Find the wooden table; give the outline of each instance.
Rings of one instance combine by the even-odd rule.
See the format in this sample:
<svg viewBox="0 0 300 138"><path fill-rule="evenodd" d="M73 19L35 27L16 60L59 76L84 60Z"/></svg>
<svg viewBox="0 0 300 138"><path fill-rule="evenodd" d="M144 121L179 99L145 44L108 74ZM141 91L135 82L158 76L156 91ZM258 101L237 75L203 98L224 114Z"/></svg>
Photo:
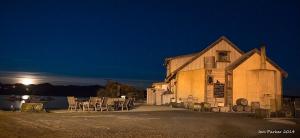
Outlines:
<svg viewBox="0 0 300 138"><path fill-rule="evenodd" d="M123 101L114 101L114 105L115 111L119 109L121 107L123 106L121 105L125 102Z"/></svg>

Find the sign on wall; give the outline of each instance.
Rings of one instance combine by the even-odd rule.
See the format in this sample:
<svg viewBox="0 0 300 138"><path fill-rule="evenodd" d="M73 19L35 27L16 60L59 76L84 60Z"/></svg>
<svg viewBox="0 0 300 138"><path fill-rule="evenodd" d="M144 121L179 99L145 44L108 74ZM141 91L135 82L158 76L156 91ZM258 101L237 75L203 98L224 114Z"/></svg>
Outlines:
<svg viewBox="0 0 300 138"><path fill-rule="evenodd" d="M215 83L214 84L214 97L217 98L224 98L224 84L223 84L218 81Z"/></svg>

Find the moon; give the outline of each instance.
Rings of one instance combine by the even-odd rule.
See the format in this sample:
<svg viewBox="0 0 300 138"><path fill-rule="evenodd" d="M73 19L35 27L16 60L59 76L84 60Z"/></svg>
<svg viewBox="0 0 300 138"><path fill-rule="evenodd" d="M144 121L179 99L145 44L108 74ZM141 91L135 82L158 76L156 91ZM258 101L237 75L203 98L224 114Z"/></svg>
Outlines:
<svg viewBox="0 0 300 138"><path fill-rule="evenodd" d="M34 80L30 78L21 78L20 83L25 84L23 85L27 85L34 84Z"/></svg>

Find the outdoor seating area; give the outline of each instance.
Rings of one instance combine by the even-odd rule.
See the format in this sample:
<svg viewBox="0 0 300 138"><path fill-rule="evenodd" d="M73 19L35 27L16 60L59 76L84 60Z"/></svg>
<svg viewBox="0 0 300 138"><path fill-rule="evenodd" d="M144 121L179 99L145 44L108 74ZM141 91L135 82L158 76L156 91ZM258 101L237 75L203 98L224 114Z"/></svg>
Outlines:
<svg viewBox="0 0 300 138"><path fill-rule="evenodd" d="M68 103L68 110L71 111L102 111L120 111L127 110L127 111L134 108L134 99L132 98L119 98L101 97L90 97L89 99L85 98L77 98L73 96L69 96L67 97Z"/></svg>

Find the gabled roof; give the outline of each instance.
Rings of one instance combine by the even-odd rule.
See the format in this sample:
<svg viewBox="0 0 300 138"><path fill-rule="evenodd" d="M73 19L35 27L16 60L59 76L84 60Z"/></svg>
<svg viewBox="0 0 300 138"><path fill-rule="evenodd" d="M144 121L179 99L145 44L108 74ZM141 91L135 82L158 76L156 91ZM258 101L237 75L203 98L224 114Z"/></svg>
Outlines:
<svg viewBox="0 0 300 138"><path fill-rule="evenodd" d="M180 55L171 57L165 58L166 61L171 60L177 58L185 57L190 56L195 56L199 54L200 53L204 53L214 46L218 43L222 41L223 40L230 44L235 49L239 52L243 54L244 52L241 50L232 42L225 36L222 36L217 39L217 40L210 44L210 45L199 52L195 53Z"/></svg>
<svg viewBox="0 0 300 138"><path fill-rule="evenodd" d="M260 51L259 50L255 48L255 49L252 50L243 55L238 59L232 63L228 66L226 68L227 71L233 70L249 58L254 54L256 53L260 55ZM288 75L289 74L285 71L278 65L269 58L268 59L268 56L266 60L281 72L284 78L285 76L285 79Z"/></svg>
<svg viewBox="0 0 300 138"><path fill-rule="evenodd" d="M188 54L180 55L172 57L165 58L165 61L168 61L176 58L180 58L185 57L194 56L198 54L199 52L195 53Z"/></svg>
<svg viewBox="0 0 300 138"><path fill-rule="evenodd" d="M259 52L258 49L257 50L256 48L246 53L236 60L226 67L226 70L233 70L234 69L243 62L250 57L256 52Z"/></svg>
<svg viewBox="0 0 300 138"><path fill-rule="evenodd" d="M239 53L243 54L245 53L241 50L232 42L226 37L225 36L221 36L221 37L212 43L207 47L205 48L201 51L192 55L193 57L181 66L171 73L169 74L171 75L167 76L165 81L167 82L172 78L182 69L191 63L203 54L212 48L217 44L223 40L230 44L233 48L237 50ZM174 57L166 58L166 62L167 62L172 59L180 57L183 57L181 56L178 56ZM182 56L187 56L192 54L187 54L189 55L184 55Z"/></svg>

